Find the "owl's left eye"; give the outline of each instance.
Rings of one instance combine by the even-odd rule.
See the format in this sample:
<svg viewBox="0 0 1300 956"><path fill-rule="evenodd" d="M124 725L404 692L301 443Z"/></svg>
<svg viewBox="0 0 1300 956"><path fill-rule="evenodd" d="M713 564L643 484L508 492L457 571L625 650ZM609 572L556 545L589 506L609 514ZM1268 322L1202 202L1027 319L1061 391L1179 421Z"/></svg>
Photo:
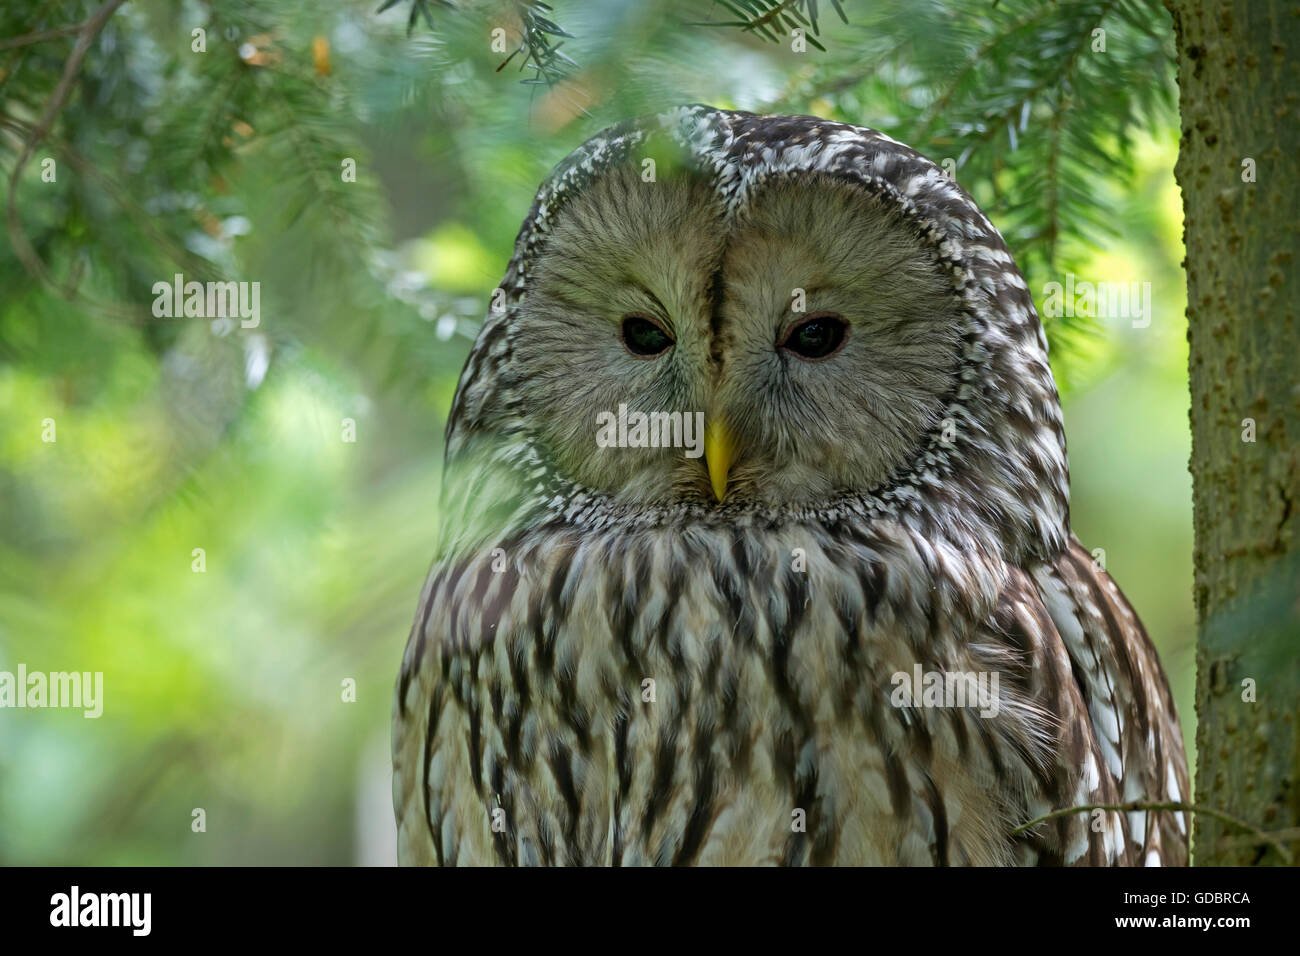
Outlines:
<svg viewBox="0 0 1300 956"><path fill-rule="evenodd" d="M821 313L809 317L795 324L787 333L780 346L803 359L814 360L825 358L835 353L843 345L847 332L847 325L841 317L832 313Z"/></svg>
<svg viewBox="0 0 1300 956"><path fill-rule="evenodd" d="M644 316L635 314L624 317L620 329L620 338L627 350L637 358L653 358L663 353L674 344L673 339L655 322Z"/></svg>

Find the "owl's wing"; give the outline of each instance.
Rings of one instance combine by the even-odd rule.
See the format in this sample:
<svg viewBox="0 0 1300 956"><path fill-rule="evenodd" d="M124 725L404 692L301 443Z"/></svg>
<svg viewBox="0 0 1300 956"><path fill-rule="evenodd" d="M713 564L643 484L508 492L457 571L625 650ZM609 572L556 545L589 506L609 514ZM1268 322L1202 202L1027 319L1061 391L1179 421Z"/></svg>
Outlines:
<svg viewBox="0 0 1300 956"><path fill-rule="evenodd" d="M1188 771L1181 730L1165 674L1143 625L1112 579L1073 536L1068 547L1055 561L1014 574L1001 599L996 624L1004 636L1023 647L1032 663L1031 690L1058 719L1058 742L1043 787L1047 810L1101 804L1181 802L1189 797ZM1186 865L1188 861L1188 820L1182 811L1079 813L1038 825L1026 845L1043 862L1090 865Z"/></svg>
<svg viewBox="0 0 1300 956"><path fill-rule="evenodd" d="M467 725L467 714L455 704L455 684L473 683L476 658L457 654L452 633L465 637L470 626L480 623L451 612L460 587L474 588L483 578L483 568L440 562L430 569L403 657L395 695L393 727L393 795L398 834L398 858L400 865L475 865L492 861L491 821L485 818L480 773L481 751L471 754L466 739L480 740L476 726ZM475 781L475 788L456 786L464 780Z"/></svg>
<svg viewBox="0 0 1300 956"><path fill-rule="evenodd" d="M419 665L424 652L425 615L431 607L431 596L437 580L436 573L430 572L420 596L419 610L406 646L396 690L392 728L393 780L393 798L398 834L398 860L403 865L440 865L443 861L435 836L441 825L431 814L424 784L435 738L433 733L445 705L443 693L425 678ZM424 721L427 733L420 733L420 721Z"/></svg>
<svg viewBox="0 0 1300 956"><path fill-rule="evenodd" d="M534 634L545 628L538 591L521 586L517 566L496 560L493 550L481 549L465 556L436 561L428 574L407 643L396 688L393 725L393 798L398 831L398 858L401 865L486 865L515 862L515 841L508 839L502 824L511 805L504 764L491 757L494 729L504 724L518 730L524 716L519 694L526 698L529 677L520 659L502 657L509 642L492 640L498 631L518 627L525 614ZM503 694L498 676L509 675L513 690ZM544 720L556 716L538 706L533 709ZM537 565L549 571L553 566L540 561Z"/></svg>

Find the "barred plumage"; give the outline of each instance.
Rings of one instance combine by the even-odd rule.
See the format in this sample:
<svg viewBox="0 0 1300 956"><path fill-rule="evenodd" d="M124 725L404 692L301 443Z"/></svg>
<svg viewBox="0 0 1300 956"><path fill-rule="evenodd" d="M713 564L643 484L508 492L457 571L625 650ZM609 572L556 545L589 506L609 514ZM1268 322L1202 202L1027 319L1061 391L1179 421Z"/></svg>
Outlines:
<svg viewBox="0 0 1300 956"><path fill-rule="evenodd" d="M1178 800L1189 791L1181 736L1159 660L1130 606L1069 532L1067 467L1059 405L1032 299L1000 237L967 195L932 163L882 134L810 117L762 117L695 106L615 128L581 146L542 184L503 282L506 309L489 315L462 377L448 427L442 535L403 661L394 722L394 791L402 862L452 864L1111 864L1187 862L1187 824L1180 813L1086 814L1058 818L1017 835L1016 826L1052 810L1081 804ZM647 409L694 401L728 423L740 449L725 496L713 501L703 462L656 452L617 459L597 455L588 410L624 394ZM845 385L827 365L796 366L764 337L787 321L764 311L785 271L807 279L809 299L846 302ZM593 309L628 294L674 335L670 360L617 359ZM997 675L996 706L898 706L898 674ZM805 261L780 230L794 223L851 237ZM644 193L627 171L674 147L682 165ZM837 290L841 267L872 291ZM819 434L820 413L846 415Z"/></svg>

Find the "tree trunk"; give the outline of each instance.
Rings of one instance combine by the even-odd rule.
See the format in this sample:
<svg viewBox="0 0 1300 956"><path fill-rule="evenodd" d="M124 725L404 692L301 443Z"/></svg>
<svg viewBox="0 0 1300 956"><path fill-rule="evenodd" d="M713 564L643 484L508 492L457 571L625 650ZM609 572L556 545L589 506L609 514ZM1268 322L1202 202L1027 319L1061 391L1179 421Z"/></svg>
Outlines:
<svg viewBox="0 0 1300 956"><path fill-rule="evenodd" d="M1188 303L1195 546L1195 597L1198 614L1196 803L1219 809L1271 832L1300 827L1300 526L1300 274L1297 270L1297 198L1300 187L1300 4L1275 0L1167 0L1177 37L1182 133L1176 172L1184 200ZM1194 822L1194 860L1199 865L1251 865L1283 862L1277 850L1253 841L1238 828L1198 813ZM1300 863L1300 844L1292 831L1286 844Z"/></svg>

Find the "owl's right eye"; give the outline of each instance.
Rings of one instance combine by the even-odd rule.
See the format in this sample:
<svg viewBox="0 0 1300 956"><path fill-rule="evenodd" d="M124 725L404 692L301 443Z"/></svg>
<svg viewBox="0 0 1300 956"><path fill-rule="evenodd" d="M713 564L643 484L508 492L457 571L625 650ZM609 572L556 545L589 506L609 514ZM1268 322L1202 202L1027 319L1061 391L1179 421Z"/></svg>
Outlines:
<svg viewBox="0 0 1300 956"><path fill-rule="evenodd" d="M624 317L620 329L620 339L629 353L638 358L654 358L664 353L675 343L659 324L642 315L629 315Z"/></svg>

